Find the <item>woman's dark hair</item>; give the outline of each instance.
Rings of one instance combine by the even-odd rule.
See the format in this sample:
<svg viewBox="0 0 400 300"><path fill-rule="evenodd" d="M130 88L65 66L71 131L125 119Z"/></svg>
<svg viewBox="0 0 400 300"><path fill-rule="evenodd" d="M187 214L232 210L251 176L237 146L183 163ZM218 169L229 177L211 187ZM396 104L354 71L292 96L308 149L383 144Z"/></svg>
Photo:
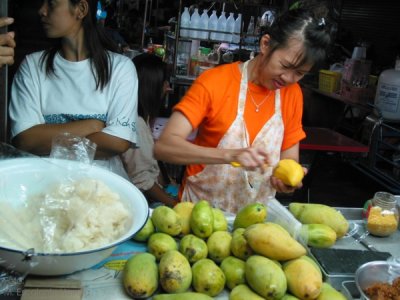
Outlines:
<svg viewBox="0 0 400 300"><path fill-rule="evenodd" d="M96 16L97 6L97 0L86 0L89 8L87 15L83 18L82 23L84 34L84 39L91 65L93 75L96 81L96 89L102 90L108 83L112 74L110 57L107 51L119 52L117 46L106 34L103 28L98 24ZM41 65L45 64L46 72L47 75L55 75L54 62L54 58L56 54L61 48L61 39L60 37L52 48L46 50L41 58ZM69 0L70 6L73 7L83 0Z"/></svg>
<svg viewBox="0 0 400 300"><path fill-rule="evenodd" d="M143 119L152 123L159 113L161 108L164 84L167 79L167 65L162 60L162 59L152 54L145 53L132 58L137 71L139 84L138 89L138 98L139 104L138 109L138 113Z"/></svg>
<svg viewBox="0 0 400 300"><path fill-rule="evenodd" d="M309 63L313 65L313 69L317 68L325 60L331 41L331 37L328 24L328 11L324 3L317 3L311 4L301 4L296 8L288 10L275 20L270 27L264 28L262 34L270 34L269 48L270 50L269 55L270 57L275 50L287 47L292 39L297 39L304 42L304 50L292 67L296 68L305 64Z"/></svg>

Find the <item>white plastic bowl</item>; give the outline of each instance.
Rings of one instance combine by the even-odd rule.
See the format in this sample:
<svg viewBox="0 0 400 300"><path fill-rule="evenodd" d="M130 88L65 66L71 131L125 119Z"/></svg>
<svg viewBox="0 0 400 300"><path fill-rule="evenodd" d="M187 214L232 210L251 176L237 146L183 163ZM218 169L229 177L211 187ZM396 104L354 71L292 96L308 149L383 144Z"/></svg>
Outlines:
<svg viewBox="0 0 400 300"><path fill-rule="evenodd" d="M0 246L0 265L25 274L41 275L50 276L68 274L90 268L109 256L118 245L129 239L142 228L148 218L149 212L147 201L141 192L131 183L120 176L100 167L86 165L73 161L55 159L29 158L0 159L0 201L6 201L16 207L22 206L29 195L33 195L44 192L50 185L62 182L67 178L77 179L82 178L91 178L103 181L112 191L118 193L121 199L131 214L131 224L125 234L118 239L97 249L79 252L58 254L50 253L36 253L32 251L23 251L6 247Z"/></svg>

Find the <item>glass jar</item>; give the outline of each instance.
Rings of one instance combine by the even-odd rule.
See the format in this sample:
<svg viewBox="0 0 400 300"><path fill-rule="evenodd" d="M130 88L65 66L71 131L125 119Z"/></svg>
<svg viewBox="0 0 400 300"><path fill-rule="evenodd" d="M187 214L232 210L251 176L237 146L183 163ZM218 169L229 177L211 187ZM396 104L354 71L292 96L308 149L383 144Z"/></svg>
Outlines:
<svg viewBox="0 0 400 300"><path fill-rule="evenodd" d="M371 205L369 208L367 220L367 229L372 235L385 237L390 235L396 231L398 227L399 219L399 212L396 205L396 201L395 196L391 194L386 192L377 192L371 201Z"/></svg>

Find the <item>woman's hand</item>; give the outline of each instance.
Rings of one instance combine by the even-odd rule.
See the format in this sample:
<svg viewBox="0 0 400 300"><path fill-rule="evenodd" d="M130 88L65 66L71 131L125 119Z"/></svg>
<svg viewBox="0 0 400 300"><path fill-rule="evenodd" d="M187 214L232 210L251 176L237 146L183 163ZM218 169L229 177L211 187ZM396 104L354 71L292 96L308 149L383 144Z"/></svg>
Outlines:
<svg viewBox="0 0 400 300"><path fill-rule="evenodd" d="M236 150L233 150L234 152L228 160L230 163L234 163L243 168L250 171L254 171L258 169L264 172L265 168L269 166L268 159L268 155L264 149L254 147L245 148Z"/></svg>
<svg viewBox="0 0 400 300"><path fill-rule="evenodd" d="M273 176L271 176L270 181L273 188L279 193L292 193L297 189L303 188L301 187L303 186L302 182L298 185L294 187L286 185L279 179ZM304 167L303 166L304 175L305 177L308 172L308 169Z"/></svg>

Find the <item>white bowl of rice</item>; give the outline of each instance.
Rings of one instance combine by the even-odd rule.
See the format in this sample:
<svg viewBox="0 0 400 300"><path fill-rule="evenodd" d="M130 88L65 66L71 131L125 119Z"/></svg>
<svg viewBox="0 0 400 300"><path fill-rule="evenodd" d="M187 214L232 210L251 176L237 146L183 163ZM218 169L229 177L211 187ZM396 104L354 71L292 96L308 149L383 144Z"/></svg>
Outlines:
<svg viewBox="0 0 400 300"><path fill-rule="evenodd" d="M148 204L142 193L131 183L122 177L102 168L68 160L38 158L38 156L0 160L0 266L24 274L49 276L69 274L92 267L111 255L116 246L129 239L144 226L149 214Z"/></svg>

